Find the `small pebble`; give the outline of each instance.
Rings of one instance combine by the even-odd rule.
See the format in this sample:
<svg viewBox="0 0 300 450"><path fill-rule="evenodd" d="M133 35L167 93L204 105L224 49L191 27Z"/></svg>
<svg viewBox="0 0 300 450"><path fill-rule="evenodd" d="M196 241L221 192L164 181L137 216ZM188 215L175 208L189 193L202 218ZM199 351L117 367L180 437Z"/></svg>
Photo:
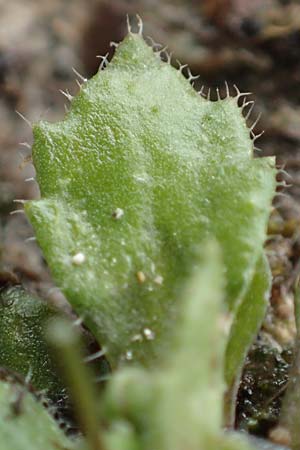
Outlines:
<svg viewBox="0 0 300 450"><path fill-rule="evenodd" d="M291 327L286 326L278 324L277 323L273 330L273 334L280 344L284 346L293 342L295 338L295 334L296 330Z"/></svg>
<svg viewBox="0 0 300 450"><path fill-rule="evenodd" d="M276 426L278 427L272 429L269 434L269 439L275 443L278 444L286 446L290 446L291 442L291 438L290 433L287 428L286 428L282 426Z"/></svg>

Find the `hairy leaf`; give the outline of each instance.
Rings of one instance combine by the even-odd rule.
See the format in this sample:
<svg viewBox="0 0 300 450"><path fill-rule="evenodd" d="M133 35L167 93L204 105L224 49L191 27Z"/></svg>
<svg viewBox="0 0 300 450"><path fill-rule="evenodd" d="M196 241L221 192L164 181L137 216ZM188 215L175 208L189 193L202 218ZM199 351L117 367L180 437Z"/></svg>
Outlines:
<svg viewBox="0 0 300 450"><path fill-rule="evenodd" d="M55 450L59 449L66 450L73 448L73 446L65 436L53 419L48 413L43 406L31 393L27 392L26 387L13 383L4 381L0 381L0 426L1 448L8 450Z"/></svg>
<svg viewBox="0 0 300 450"><path fill-rule="evenodd" d="M49 303L25 290L20 286L14 286L4 289L0 289L0 366L19 374L30 381L31 385L38 391L42 391L47 399L64 408L70 407L69 402L69 397L66 386L61 377L63 358L59 355L54 355L49 346L45 334L49 321L54 322L64 319L71 326L69 317ZM107 364L102 358L97 358L89 363L98 376L105 376L109 370ZM85 357L88 352L90 341L85 334L83 338Z"/></svg>
<svg viewBox="0 0 300 450"><path fill-rule="evenodd" d="M250 445L240 439L222 433L222 410L224 382L223 377L223 361L226 338L221 325L224 312L223 289L224 277L217 247L211 243L203 249L203 262L196 266L181 295L180 317L169 355L162 366L152 370L133 368L122 369L114 375L108 386L105 401L105 415L111 422L107 437L110 449L127 448L126 442L134 443L132 447L147 450L155 448L162 450L200 450L222 450L249 449ZM123 436L123 447L115 445Z"/></svg>
<svg viewBox="0 0 300 450"><path fill-rule="evenodd" d="M19 286L14 286L0 292L0 366L5 367L27 377L37 390L46 390L47 396L55 400L66 398L66 393L65 388L60 381L56 364L50 352L44 336L44 331L45 325L49 319L53 320L58 315L58 311L41 299L30 294Z"/></svg>
<svg viewBox="0 0 300 450"><path fill-rule="evenodd" d="M42 199L26 203L25 209L57 284L100 341L106 345L112 366L129 358L149 365L167 343L177 315L178 292L195 264L195 248L210 235L214 236L221 246L225 262L227 290L226 300L230 310L234 312L250 285L265 237L265 230L274 189L274 164L272 159L253 159L253 147L245 121L235 99L229 97L219 102L210 102L199 96L181 73L159 58L138 34L129 33L117 49L112 62L84 85L72 104L70 111L62 122L54 124L41 122L34 127L33 158Z"/></svg>

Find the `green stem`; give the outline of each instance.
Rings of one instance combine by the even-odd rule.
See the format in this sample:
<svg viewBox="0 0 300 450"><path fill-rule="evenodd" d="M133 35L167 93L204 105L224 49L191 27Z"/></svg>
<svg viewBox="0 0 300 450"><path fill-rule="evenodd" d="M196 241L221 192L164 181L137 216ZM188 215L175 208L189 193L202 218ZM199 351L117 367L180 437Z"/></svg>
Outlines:
<svg viewBox="0 0 300 450"><path fill-rule="evenodd" d="M104 450L104 446L100 437L99 430L99 423L96 402L97 395L94 391L91 375L89 371L82 361L82 356L80 350L80 341L79 336L72 327L66 320L58 320L50 324L49 333L49 340L56 352L60 357L63 363L61 364L64 375L69 387L72 398L79 423L86 438L90 450Z"/></svg>

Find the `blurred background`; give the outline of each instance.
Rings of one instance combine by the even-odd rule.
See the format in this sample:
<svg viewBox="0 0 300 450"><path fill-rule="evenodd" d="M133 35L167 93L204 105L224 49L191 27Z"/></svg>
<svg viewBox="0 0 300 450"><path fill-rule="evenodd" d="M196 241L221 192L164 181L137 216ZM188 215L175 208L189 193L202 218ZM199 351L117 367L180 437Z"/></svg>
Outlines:
<svg viewBox="0 0 300 450"><path fill-rule="evenodd" d="M144 35L152 37L154 41L168 46L168 51L173 53L173 65L177 60L188 64L193 74L202 75L195 83L197 90L204 84L204 94L211 88L211 98L216 99L216 86L225 97L225 80L229 85L231 93L235 95L234 84L243 92L251 92L250 100L255 100L255 106L249 120L250 126L261 112L262 116L255 129L255 133L266 132L255 144L263 151L257 155L276 155L278 165L289 173L280 176L292 185L283 189L284 194L275 199L275 208L270 221L270 237L267 248L274 278L270 310L264 325L265 332L281 346L289 345L294 336L294 326L291 287L299 269L300 245L300 171L300 1L284 0L89 0L0 0L0 288L12 282L21 282L30 290L67 307L61 294L53 289L50 274L32 237L31 229L23 213L11 213L22 206L13 200L38 197L38 187L33 179L34 171L29 159L32 137L30 128L16 113L16 109L33 123L41 118L55 122L63 117L65 100L59 89L75 94L78 89L72 67L89 79L98 69L100 60L95 57L109 52L109 60L114 53L109 41L120 41L126 33L126 13L136 23L135 14L139 13L144 23Z"/></svg>

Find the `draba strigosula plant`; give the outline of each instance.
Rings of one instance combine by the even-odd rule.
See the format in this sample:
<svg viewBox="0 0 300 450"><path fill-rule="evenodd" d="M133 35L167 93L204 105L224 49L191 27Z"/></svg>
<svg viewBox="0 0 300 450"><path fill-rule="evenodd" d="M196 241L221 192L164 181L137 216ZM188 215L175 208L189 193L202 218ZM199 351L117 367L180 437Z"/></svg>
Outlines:
<svg viewBox="0 0 300 450"><path fill-rule="evenodd" d="M160 59L160 54L147 45L140 33L130 31L118 46L111 62L91 79L83 84L77 96L71 100L71 108L62 121L57 123L40 122L34 125L33 161L42 198L25 203L25 210L56 282L74 308L106 349L112 368L127 362L153 366L158 357L168 351L170 337L176 328L181 287L192 272L201 244L212 236L221 247L225 270L227 312L223 320L232 323L225 366L225 377L230 390L234 390L245 354L259 327L266 308L270 277L263 250L269 213L275 190L275 166L273 158L254 158L251 133L237 101L242 94L213 102L203 98L194 89L181 72Z"/></svg>

